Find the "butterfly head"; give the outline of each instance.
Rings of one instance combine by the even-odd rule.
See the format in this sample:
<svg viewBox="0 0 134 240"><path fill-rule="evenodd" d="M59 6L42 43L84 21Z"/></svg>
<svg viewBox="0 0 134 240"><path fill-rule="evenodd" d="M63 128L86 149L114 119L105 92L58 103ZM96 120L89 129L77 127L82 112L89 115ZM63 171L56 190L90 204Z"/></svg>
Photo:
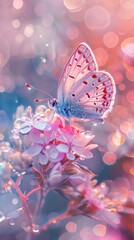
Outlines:
<svg viewBox="0 0 134 240"><path fill-rule="evenodd" d="M55 108L57 104L57 100L55 99L50 99L48 103L48 104L51 109Z"/></svg>

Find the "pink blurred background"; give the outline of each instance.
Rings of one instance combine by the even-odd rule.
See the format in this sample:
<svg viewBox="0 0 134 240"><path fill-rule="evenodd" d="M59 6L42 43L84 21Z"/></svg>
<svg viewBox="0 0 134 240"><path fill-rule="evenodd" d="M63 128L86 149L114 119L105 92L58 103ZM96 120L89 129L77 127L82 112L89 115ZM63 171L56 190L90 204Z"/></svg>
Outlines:
<svg viewBox="0 0 134 240"><path fill-rule="evenodd" d="M0 2L0 100L0 140L5 140L10 130L9 126L12 126L12 117L16 110L17 106L22 105L26 106L30 105L35 108L34 98L43 98L44 94L37 91L28 92L25 88L25 82L45 91L56 97L58 81L61 72L65 63L72 52L80 42L86 42L92 49L95 55L100 70L105 70L111 73L115 80L117 91L115 103L112 113L109 116L104 125L93 127L93 130L96 135L95 141L100 145L99 150L94 150L94 159L86 162L90 169L101 175L100 179L123 177L127 183L128 188L133 188L134 168L134 122L133 118L134 112L134 0L54 0L5 0ZM69 239L76 239L85 240L90 239L94 240L99 239L118 239L116 240L127 239L125 236L115 230L110 236L106 235L105 226L102 226L102 233L96 233L96 230L89 234L89 229L71 236L68 229L66 235L61 236L58 240ZM97 234L103 234L98 236Z"/></svg>

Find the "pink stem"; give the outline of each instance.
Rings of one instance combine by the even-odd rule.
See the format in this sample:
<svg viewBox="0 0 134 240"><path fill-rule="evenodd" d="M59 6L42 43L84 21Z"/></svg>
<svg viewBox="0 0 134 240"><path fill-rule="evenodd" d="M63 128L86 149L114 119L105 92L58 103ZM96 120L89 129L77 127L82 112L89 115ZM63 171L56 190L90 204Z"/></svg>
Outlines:
<svg viewBox="0 0 134 240"><path fill-rule="evenodd" d="M22 176L20 174L17 178L16 183L18 186L21 184Z"/></svg>
<svg viewBox="0 0 134 240"><path fill-rule="evenodd" d="M69 215L68 211L65 212L54 218L49 220L49 221L40 227L40 231L45 230L47 230L49 226L58 222L68 217L69 217L70 213Z"/></svg>
<svg viewBox="0 0 134 240"><path fill-rule="evenodd" d="M31 231L32 231L33 227L33 224L31 216L29 211L28 206L26 202L26 198L24 194L22 192L18 185L11 179L12 185L16 190L21 200L22 204L24 208L28 218Z"/></svg>
<svg viewBox="0 0 134 240"><path fill-rule="evenodd" d="M35 218L38 212L40 206L41 196L41 192L39 192L41 191L37 192L37 202L36 200L35 210L33 216L33 220Z"/></svg>
<svg viewBox="0 0 134 240"><path fill-rule="evenodd" d="M32 195L43 188L41 186L40 187L39 185L38 187L32 190L28 193L25 195L26 200Z"/></svg>

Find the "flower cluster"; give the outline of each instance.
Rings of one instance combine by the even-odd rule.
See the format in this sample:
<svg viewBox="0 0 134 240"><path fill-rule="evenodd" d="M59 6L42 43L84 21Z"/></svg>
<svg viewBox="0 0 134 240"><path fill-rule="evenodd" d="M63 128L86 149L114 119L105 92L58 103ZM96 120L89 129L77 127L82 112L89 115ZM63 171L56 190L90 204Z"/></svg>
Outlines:
<svg viewBox="0 0 134 240"><path fill-rule="evenodd" d="M115 227L120 226L121 219L120 215L124 212L128 214L133 210L127 208L127 202L126 193L122 192L121 194L118 193L120 189L115 190L115 187L111 188L107 184L103 182L99 184L96 179L96 175L87 168L81 164L81 160L92 158L93 155L91 150L97 147L97 145L91 142L95 136L90 132L81 130L71 125L56 114L42 105L39 105L33 114L31 107L24 109L21 105L17 110L15 118L14 127L12 131L11 140L12 144L3 141L0 145L0 178L6 179L3 183L3 187L0 193L10 193L11 196L15 193L19 202L21 207L21 211L16 210L18 214L11 214L10 218L19 219L20 216L21 225L26 232L30 233L38 233L43 230L46 230L52 224L74 215L84 215L91 218L100 219L110 224ZM34 219L41 207L45 202L45 197L40 196L47 196L47 193L54 190L69 200L65 212L49 220L45 224L38 226L34 223ZM35 207L35 211L31 212L28 204L28 200L37 194ZM28 173L29 184L25 188L25 193L22 192L21 185ZM8 218L9 220L9 215L5 214L1 220ZM35 180L33 183L33 175ZM42 202L40 206L40 201Z"/></svg>
<svg viewBox="0 0 134 240"><path fill-rule="evenodd" d="M90 151L98 146L95 144L90 144L90 142L95 136L88 133L75 128L69 125L70 124L64 125L63 121L55 113L52 118L52 112L48 109L41 111L42 107L41 105L37 110L35 115L32 115L30 108L26 109L25 113L18 117L15 122L15 126L13 132L17 134L18 133L22 135L28 135L30 140L30 147L25 152L33 157L37 156L40 164L45 165L49 162L54 163L68 161L66 160L73 161L80 159L90 158L94 155Z"/></svg>

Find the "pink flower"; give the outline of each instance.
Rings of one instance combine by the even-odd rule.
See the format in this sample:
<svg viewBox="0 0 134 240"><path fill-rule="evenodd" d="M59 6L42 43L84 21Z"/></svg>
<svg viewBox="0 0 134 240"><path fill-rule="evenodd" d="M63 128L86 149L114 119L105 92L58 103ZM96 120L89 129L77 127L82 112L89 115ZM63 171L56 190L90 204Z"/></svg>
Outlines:
<svg viewBox="0 0 134 240"><path fill-rule="evenodd" d="M15 122L14 133L27 134L28 138L31 143L30 148L26 152L32 156L38 156L38 159L41 164L47 164L49 160L50 162L55 163L64 160L71 160L73 161L79 158L90 158L94 155L90 151L98 146L95 144L89 144L92 139L95 137L91 134L87 136L86 132L82 132L79 130L74 128L69 125L63 127L63 123L60 117L50 112L49 109L45 110L38 106L38 110L34 116L32 113L31 107L19 112L18 117Z"/></svg>
<svg viewBox="0 0 134 240"><path fill-rule="evenodd" d="M55 138L56 132L58 128L61 123L60 121L52 121L51 124L49 123L48 122L44 130L44 131L39 130L33 127L29 135L32 143L30 147L26 152L32 156L36 156L38 155L39 162L42 164L47 164L48 161L53 162L53 163L61 161L64 158L65 154L58 151L58 150L56 147Z"/></svg>
<svg viewBox="0 0 134 240"><path fill-rule="evenodd" d="M91 152L91 150L97 147L97 144L89 144L89 143L94 137L94 135L90 135L87 139L86 136L78 130L72 127L67 125L66 127L62 128L60 128L57 135L56 134L56 139L60 141L60 142L57 146L58 151L65 153L67 158L70 160L75 160L75 154L76 154L80 157L86 158L90 158L94 155Z"/></svg>
<svg viewBox="0 0 134 240"><path fill-rule="evenodd" d="M74 128L67 125L67 126L63 128L61 123L59 119L57 117L57 121L53 121L47 124L44 130L42 131L33 127L29 135L32 143L30 148L27 151L27 153L33 156L37 156L38 155L39 162L42 164L47 164L48 161L55 163L61 161L66 157L69 160L76 160L76 155L79 157L90 158L94 155L90 151L98 146L95 144L89 144L89 143L94 137L93 135L89 135L87 139L84 134Z"/></svg>

